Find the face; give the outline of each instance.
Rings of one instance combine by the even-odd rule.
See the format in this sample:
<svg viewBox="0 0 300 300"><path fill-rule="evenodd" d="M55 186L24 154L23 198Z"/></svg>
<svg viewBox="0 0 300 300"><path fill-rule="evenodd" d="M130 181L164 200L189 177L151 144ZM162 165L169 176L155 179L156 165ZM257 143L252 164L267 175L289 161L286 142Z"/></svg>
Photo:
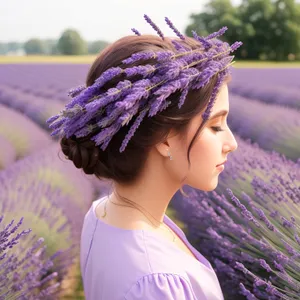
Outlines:
<svg viewBox="0 0 300 300"><path fill-rule="evenodd" d="M230 129L227 124L227 117L229 110L228 87L225 83L220 89L219 93L211 110L210 117L201 132L196 138L190 152L190 159L191 165L188 172L187 150L190 143L202 121L201 113L192 119L188 131L186 138L184 142L177 136L170 138L169 142L170 150L174 160L169 161L168 166L169 172L178 180L180 177L180 181L186 176L186 180L182 183L189 185L194 188L205 191L212 191L217 187L219 174L223 171L215 166L222 163L229 158L228 153L236 150L238 146L236 141ZM212 117L216 114L224 110L228 113L225 115L213 118Z"/></svg>

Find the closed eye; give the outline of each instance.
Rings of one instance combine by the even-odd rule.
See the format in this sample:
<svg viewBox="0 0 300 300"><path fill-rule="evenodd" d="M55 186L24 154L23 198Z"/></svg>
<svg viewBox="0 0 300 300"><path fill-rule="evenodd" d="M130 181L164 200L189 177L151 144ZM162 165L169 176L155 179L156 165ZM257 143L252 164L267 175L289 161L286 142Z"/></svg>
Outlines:
<svg viewBox="0 0 300 300"><path fill-rule="evenodd" d="M215 127L210 127L216 132L225 131L219 126L213 126Z"/></svg>

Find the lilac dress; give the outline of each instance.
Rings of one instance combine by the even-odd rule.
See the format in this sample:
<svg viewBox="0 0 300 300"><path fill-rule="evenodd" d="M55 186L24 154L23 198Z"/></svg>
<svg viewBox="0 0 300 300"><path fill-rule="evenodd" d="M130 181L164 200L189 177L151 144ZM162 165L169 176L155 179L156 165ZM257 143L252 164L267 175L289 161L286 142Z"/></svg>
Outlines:
<svg viewBox="0 0 300 300"><path fill-rule="evenodd" d="M95 208L100 202L105 200L106 196L94 201L85 217L81 236L80 257L80 263L86 300L197 300L220 300L224 299L217 277L211 265L188 241L184 233L166 214L163 220L182 240L197 258L193 258L170 241L165 240L154 232L143 230L126 230L105 223L96 217Z"/></svg>

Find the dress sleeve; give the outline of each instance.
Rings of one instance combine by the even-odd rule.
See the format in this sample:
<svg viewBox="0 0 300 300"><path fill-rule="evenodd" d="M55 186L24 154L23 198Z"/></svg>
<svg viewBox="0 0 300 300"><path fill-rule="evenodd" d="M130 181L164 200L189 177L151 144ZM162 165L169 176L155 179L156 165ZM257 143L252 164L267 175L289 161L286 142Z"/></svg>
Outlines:
<svg viewBox="0 0 300 300"><path fill-rule="evenodd" d="M157 274L151 274L143 277L133 285L127 294L125 295L124 300L188 300L197 300L195 295L190 284L186 279L179 275L175 274L155 273Z"/></svg>

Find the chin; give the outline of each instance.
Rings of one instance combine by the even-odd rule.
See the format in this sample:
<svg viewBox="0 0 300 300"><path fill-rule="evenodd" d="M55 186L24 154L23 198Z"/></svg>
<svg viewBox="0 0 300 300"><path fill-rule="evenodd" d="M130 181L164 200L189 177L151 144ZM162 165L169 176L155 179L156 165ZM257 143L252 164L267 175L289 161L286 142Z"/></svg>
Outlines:
<svg viewBox="0 0 300 300"><path fill-rule="evenodd" d="M205 192L210 192L215 190L217 186L214 187L202 189L199 189Z"/></svg>
<svg viewBox="0 0 300 300"><path fill-rule="evenodd" d="M187 184L191 187L205 192L210 192L216 189L218 185L218 181L216 182L212 182L205 184Z"/></svg>

